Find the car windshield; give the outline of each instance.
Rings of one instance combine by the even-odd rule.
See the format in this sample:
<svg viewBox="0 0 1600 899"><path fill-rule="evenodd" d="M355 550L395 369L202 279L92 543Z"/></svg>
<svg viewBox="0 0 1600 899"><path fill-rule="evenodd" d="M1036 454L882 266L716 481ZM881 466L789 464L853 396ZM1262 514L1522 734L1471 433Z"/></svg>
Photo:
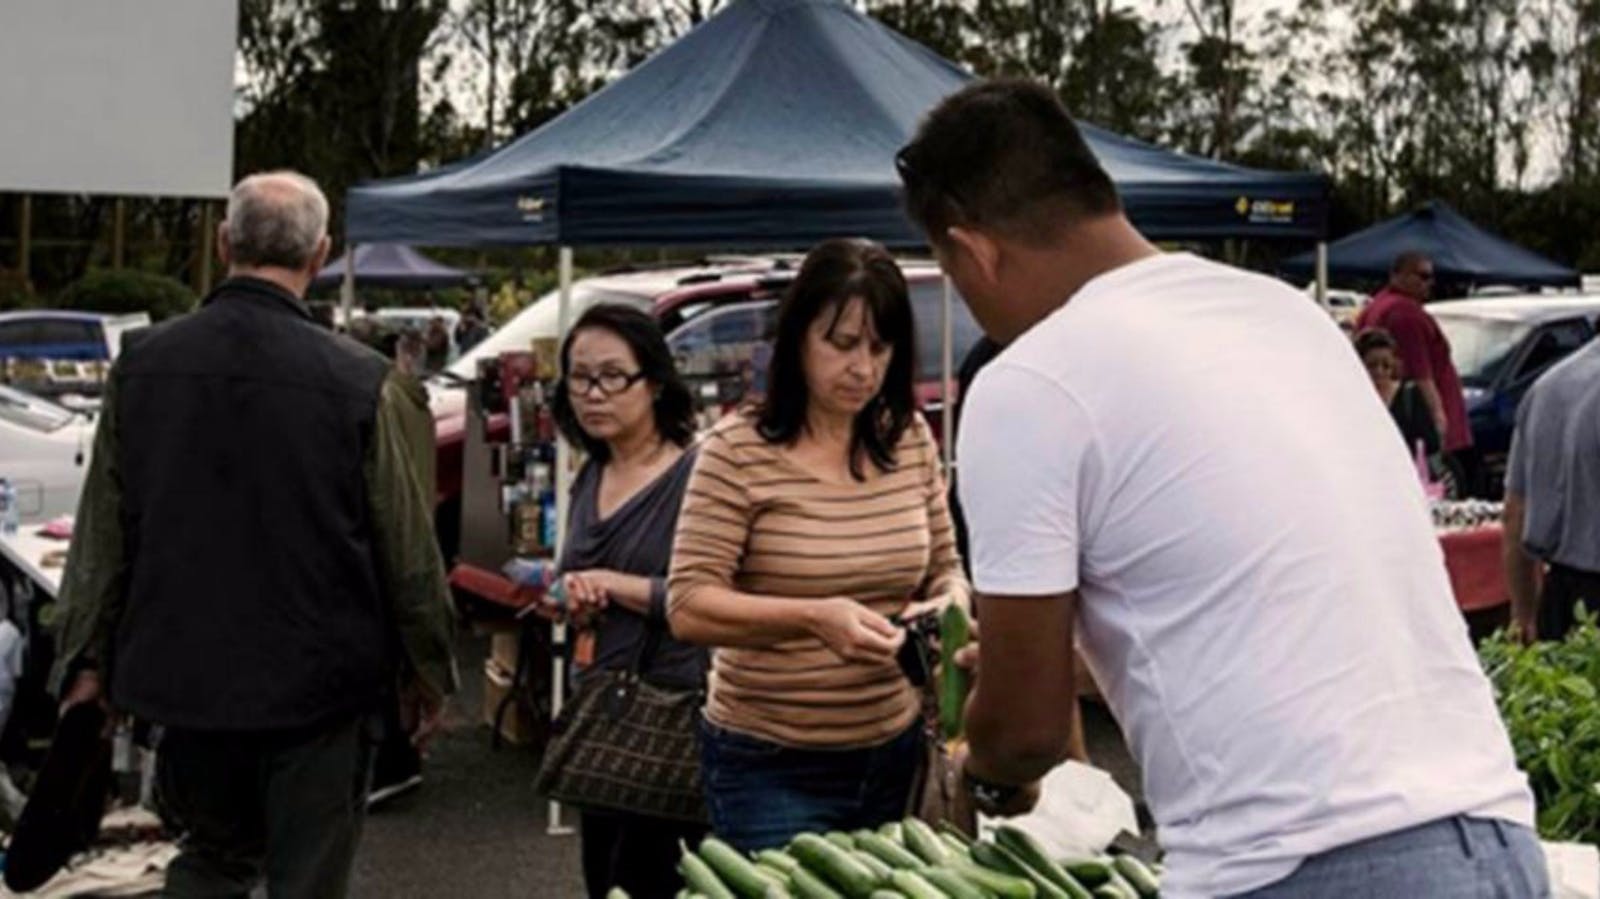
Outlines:
<svg viewBox="0 0 1600 899"><path fill-rule="evenodd" d="M1435 316L1451 347L1452 360L1464 384L1470 386L1489 387L1508 363L1515 349L1533 327L1528 323L1475 317L1453 314L1439 314Z"/></svg>
<svg viewBox="0 0 1600 899"><path fill-rule="evenodd" d="M0 384L0 420L23 426L42 433L51 433L64 427L73 420L74 413L62 407L30 394Z"/></svg>
<svg viewBox="0 0 1600 899"><path fill-rule="evenodd" d="M470 380L476 377L478 361L512 351L528 351L534 338L558 336L559 291L552 291L537 299L495 332L449 366L448 371L461 379ZM573 286L570 316L573 321L591 306L607 302L624 304L649 312L651 305L649 299L637 295L589 287L580 283Z"/></svg>

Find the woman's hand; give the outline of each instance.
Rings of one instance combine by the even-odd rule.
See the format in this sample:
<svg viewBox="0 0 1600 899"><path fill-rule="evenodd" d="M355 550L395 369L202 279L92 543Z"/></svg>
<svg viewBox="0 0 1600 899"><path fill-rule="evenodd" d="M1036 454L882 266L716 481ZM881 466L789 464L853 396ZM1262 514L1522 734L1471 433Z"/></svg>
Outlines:
<svg viewBox="0 0 1600 899"><path fill-rule="evenodd" d="M607 570L593 569L563 575L562 582L567 599L567 616L577 623L587 623L611 605L615 574Z"/></svg>
<svg viewBox="0 0 1600 899"><path fill-rule="evenodd" d="M892 662L906 637L905 631L895 625L886 617L847 597L838 597L813 601L808 629L836 655L846 662L863 663Z"/></svg>

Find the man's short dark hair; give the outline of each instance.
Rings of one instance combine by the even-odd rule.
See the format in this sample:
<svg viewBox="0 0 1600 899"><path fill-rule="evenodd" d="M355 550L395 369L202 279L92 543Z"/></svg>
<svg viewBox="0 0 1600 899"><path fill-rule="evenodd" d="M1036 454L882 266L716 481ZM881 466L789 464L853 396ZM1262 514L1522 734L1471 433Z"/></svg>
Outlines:
<svg viewBox="0 0 1600 899"><path fill-rule="evenodd" d="M1121 211L1117 190L1056 95L1045 86L1025 80L993 80L973 85L946 99L926 117L913 140L895 157L910 217L936 240L950 227L958 225L996 230L1016 239L1039 241L1052 237L1064 224Z"/></svg>
<svg viewBox="0 0 1600 899"><path fill-rule="evenodd" d="M1412 270L1424 262L1431 262L1431 257L1422 251L1408 250L1397 255L1393 260L1390 271L1391 275L1403 273Z"/></svg>

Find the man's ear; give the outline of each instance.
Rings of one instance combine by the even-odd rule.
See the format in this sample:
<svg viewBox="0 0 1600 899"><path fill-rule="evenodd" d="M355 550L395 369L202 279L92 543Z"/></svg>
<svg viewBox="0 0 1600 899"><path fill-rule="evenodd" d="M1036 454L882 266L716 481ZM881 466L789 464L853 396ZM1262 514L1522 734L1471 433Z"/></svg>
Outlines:
<svg viewBox="0 0 1600 899"><path fill-rule="evenodd" d="M310 277L314 279L324 268L331 250L331 238L326 234L321 237L313 254L309 270Z"/></svg>
<svg viewBox="0 0 1600 899"><path fill-rule="evenodd" d="M971 273L981 278L983 282L992 285L997 282L1000 259L1000 247L992 238L980 231L959 226L952 226L945 231L949 242L957 252L965 255Z"/></svg>
<svg viewBox="0 0 1600 899"><path fill-rule="evenodd" d="M225 272L231 267L233 253L229 237L229 230L226 221L217 225L216 254Z"/></svg>

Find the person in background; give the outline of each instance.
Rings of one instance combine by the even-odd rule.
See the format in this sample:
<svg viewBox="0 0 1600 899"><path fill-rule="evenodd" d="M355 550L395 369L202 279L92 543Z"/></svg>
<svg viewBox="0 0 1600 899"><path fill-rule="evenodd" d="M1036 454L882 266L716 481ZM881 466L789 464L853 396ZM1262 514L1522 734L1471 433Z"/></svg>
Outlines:
<svg viewBox="0 0 1600 899"><path fill-rule="evenodd" d="M781 846L799 832L869 828L904 815L925 746L921 695L896 659L906 633L891 620L968 602L968 588L955 547L936 445L914 405L915 329L905 278L885 249L868 241L832 239L811 250L779 308L766 400L728 415L704 438L679 521L670 581L672 630L685 641L716 647L701 741L704 781L714 832L742 850Z"/></svg>
<svg viewBox="0 0 1600 899"><path fill-rule="evenodd" d="M1432 296L1435 278L1433 261L1423 253L1403 252L1394 259L1388 284L1361 310L1356 323L1357 333L1378 328L1392 336L1401 367L1400 377L1415 384L1422 396L1441 441L1441 449L1454 476L1453 480L1467 493L1475 493L1482 486L1476 483L1477 467L1461 381L1453 362L1447 337L1422 305Z"/></svg>
<svg viewBox="0 0 1600 899"><path fill-rule="evenodd" d="M1307 899L1351 895L1440 899L1477 895L1539 899L1549 894L1529 790L1458 611L1415 476L1348 342L1324 313L1283 282L1151 245L1128 221L1114 186L1055 93L1043 84L1007 80L975 83L941 102L896 159L908 211L985 332L1005 347L965 396L958 456L982 630L961 775L977 811L1014 815L1032 807L1040 779L1066 756L1076 689L1072 649L1079 644L1138 761L1166 857L1163 896Z"/></svg>
<svg viewBox="0 0 1600 899"><path fill-rule="evenodd" d="M647 640L655 647L643 678L661 686L698 690L704 687L707 663L705 650L675 640L667 630L667 574L680 506L695 458L689 446L695 432L692 395L678 373L657 321L644 313L621 305L602 304L589 309L570 331L561 348L562 389L555 394L552 411L563 436L586 452L587 461L572 485L567 535L558 567L575 617L597 621L594 661L578 677L596 669L629 669ZM615 887L638 899L675 896L683 885L676 871L680 841L696 846L707 830L704 826L621 812L581 809L582 865L589 896L600 899Z"/></svg>
<svg viewBox="0 0 1600 899"><path fill-rule="evenodd" d="M404 397L398 408L398 421L413 472L422 495L431 510L437 494L435 422L430 409L427 388L423 382L425 346L421 336L415 329L407 328L386 338L394 367L391 378ZM415 707L416 699L406 693L412 678L409 672L403 672L394 685L395 697L385 701L381 737L374 753L372 780L368 792L367 803L370 808L422 786L422 751L409 739L416 723L407 719L407 711Z"/></svg>
<svg viewBox="0 0 1600 899"><path fill-rule="evenodd" d="M1394 420L1409 453L1414 458L1420 446L1424 455L1432 462L1436 461L1440 448L1440 437L1425 399L1415 382L1402 379L1397 347L1393 337L1382 329L1372 328L1356 334L1354 346L1378 393Z"/></svg>
<svg viewBox="0 0 1600 899"><path fill-rule="evenodd" d="M414 740L421 745L438 728L444 697L456 686L449 597L426 501L417 484L400 422L405 399L386 359L313 323L301 297L328 255L327 200L314 182L292 172L248 176L232 190L218 248L229 275L195 312L128 335L108 380L61 591L56 681L65 707L96 701L161 727L156 784L160 806L181 847L166 873L165 896L246 896L265 879L268 897L345 896L362 825L374 719L402 663L412 676Z"/></svg>
<svg viewBox="0 0 1600 899"><path fill-rule="evenodd" d="M451 337L450 332L443 318L436 316L430 320L424 337L426 350L425 360L427 372L431 374L442 371L451 361Z"/></svg>
<svg viewBox="0 0 1600 899"><path fill-rule="evenodd" d="M457 353L466 353L489 336L491 332L487 325L481 307L473 303L464 313L456 328L455 335Z"/></svg>
<svg viewBox="0 0 1600 899"><path fill-rule="evenodd" d="M1542 375L1525 396L1519 408L1508 463L1504 504L1504 556L1512 607L1512 627L1524 641L1562 639L1572 627L1577 603L1592 614L1600 613L1600 426L1600 341L1594 341ZM1548 565L1541 592L1536 570L1541 562Z"/></svg>

